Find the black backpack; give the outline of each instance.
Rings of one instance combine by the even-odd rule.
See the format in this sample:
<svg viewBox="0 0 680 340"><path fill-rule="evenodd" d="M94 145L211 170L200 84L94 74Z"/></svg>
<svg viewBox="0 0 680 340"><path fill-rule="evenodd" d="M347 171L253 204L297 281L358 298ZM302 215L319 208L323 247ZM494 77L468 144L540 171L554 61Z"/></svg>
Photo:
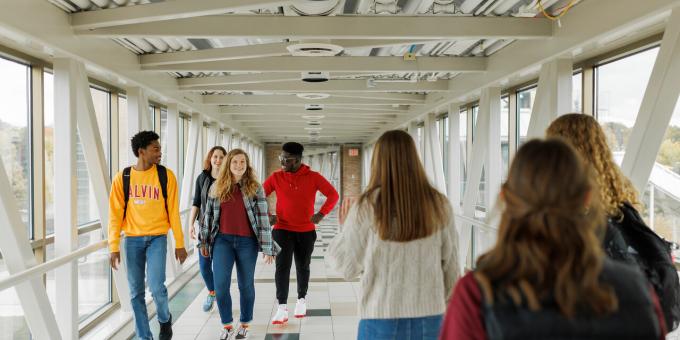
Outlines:
<svg viewBox="0 0 680 340"><path fill-rule="evenodd" d="M653 287L658 297L665 319L668 333L677 328L680 322L680 282L677 271L673 263L671 254L672 244L660 237L645 224L638 212L632 205L625 203L620 209L622 213L622 218L609 220L609 227L619 232L629 247L628 251Z"/></svg>
<svg viewBox="0 0 680 340"><path fill-rule="evenodd" d="M124 211L123 220L125 220L128 202L129 198L130 182L130 177L131 167L126 167L123 171L122 177L123 181L124 201ZM167 171L165 167L159 164L156 167L159 179L161 186L162 193L164 198L166 212L168 212L167 203L167 184L168 180L167 175Z"/></svg>

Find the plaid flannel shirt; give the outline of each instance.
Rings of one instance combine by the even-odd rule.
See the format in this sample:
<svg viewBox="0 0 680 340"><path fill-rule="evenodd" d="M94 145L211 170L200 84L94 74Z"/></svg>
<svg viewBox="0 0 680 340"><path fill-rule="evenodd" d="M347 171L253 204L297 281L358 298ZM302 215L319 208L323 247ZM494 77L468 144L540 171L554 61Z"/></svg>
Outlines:
<svg viewBox="0 0 680 340"><path fill-rule="evenodd" d="M250 224L255 234L259 244L259 250L266 255L274 256L279 253L280 249L279 245L272 239L272 228L269 222L268 213L268 206L262 186L258 186L255 197L249 197L242 191L242 196ZM201 219L199 237L199 247L207 246L211 257L214 243L216 237L219 232L220 222L220 209L221 203L219 199L208 195L204 213Z"/></svg>

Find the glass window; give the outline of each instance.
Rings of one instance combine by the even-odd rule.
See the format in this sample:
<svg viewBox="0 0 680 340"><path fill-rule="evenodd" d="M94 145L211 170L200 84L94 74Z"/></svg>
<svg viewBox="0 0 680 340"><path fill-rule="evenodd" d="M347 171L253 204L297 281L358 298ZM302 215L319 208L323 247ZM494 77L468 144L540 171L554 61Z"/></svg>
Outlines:
<svg viewBox="0 0 680 340"><path fill-rule="evenodd" d="M647 218L650 226L659 234L666 239L675 242L680 242L680 99L679 99L661 145L650 177L647 191L642 199L647 208Z"/></svg>
<svg viewBox="0 0 680 340"><path fill-rule="evenodd" d="M91 182L82 144L80 138L80 133L77 134L76 157L77 191L77 219L79 226L99 219L99 214L97 205ZM94 88L90 88L94 105L100 135L108 164L108 152L110 148L109 130L110 124L110 93Z"/></svg>
<svg viewBox="0 0 680 340"><path fill-rule="evenodd" d="M475 137L475 129L477 121L479 111L479 107L478 105L474 105L471 110L472 114L472 129L471 134L472 140L474 143Z"/></svg>
<svg viewBox="0 0 680 340"><path fill-rule="evenodd" d="M467 164L467 132L468 128L467 121L467 110L465 109L460 112L459 126L460 140L459 146L460 148L461 160L460 164L461 168L460 171L461 183L460 188L462 197L464 193L467 180L466 166Z"/></svg>
<svg viewBox="0 0 680 340"><path fill-rule="evenodd" d="M151 130L156 131L156 125L155 108L153 105L149 105L148 109L149 113L149 121L151 124Z"/></svg>
<svg viewBox="0 0 680 340"><path fill-rule="evenodd" d="M45 172L45 211L46 235L54 234L54 143L54 77L52 73L44 72L43 77L44 111L44 142Z"/></svg>
<svg viewBox="0 0 680 340"><path fill-rule="evenodd" d="M128 158L130 147L130 137L128 137L128 113L127 100L125 96L118 94L118 113L119 135L118 149L119 155L119 169L121 170L133 163Z"/></svg>
<svg viewBox="0 0 680 340"><path fill-rule="evenodd" d="M16 204L20 211L20 217L27 227L30 239L33 236L29 221L30 217L31 183L30 175L31 153L29 134L29 102L30 98L29 87L30 67L7 59L0 58L0 73L2 77L0 81L0 132L0 154L6 173L7 178L16 199Z"/></svg>
<svg viewBox="0 0 680 340"><path fill-rule="evenodd" d="M632 128L635 122L658 51L658 47L642 52L596 67L596 110L597 118L602 125L607 135L609 145L614 153L622 157Z"/></svg>
<svg viewBox="0 0 680 340"><path fill-rule="evenodd" d="M578 113L583 113L582 106L582 80L583 76L582 72L578 72L572 76L572 111Z"/></svg>
<svg viewBox="0 0 680 340"><path fill-rule="evenodd" d="M160 113L160 135L161 149L163 153L167 152L167 147L166 149L167 143L167 111L165 108L161 108ZM167 157L163 157L161 161L162 164L166 165L167 163Z"/></svg>
<svg viewBox="0 0 680 340"><path fill-rule="evenodd" d="M517 146L518 148L526 141L527 137L529 124L536 94L536 86L523 90L517 92L517 114L518 140Z"/></svg>
<svg viewBox="0 0 680 340"><path fill-rule="evenodd" d="M501 130L501 145L502 167L502 178L505 179L508 171L509 157L509 125L510 117L509 96L505 96L501 97L501 111L500 115L501 121L500 132Z"/></svg>
<svg viewBox="0 0 680 340"><path fill-rule="evenodd" d="M445 182L448 189L448 169L449 149L449 117L447 116L442 119L442 131L440 131L442 152L443 166Z"/></svg>

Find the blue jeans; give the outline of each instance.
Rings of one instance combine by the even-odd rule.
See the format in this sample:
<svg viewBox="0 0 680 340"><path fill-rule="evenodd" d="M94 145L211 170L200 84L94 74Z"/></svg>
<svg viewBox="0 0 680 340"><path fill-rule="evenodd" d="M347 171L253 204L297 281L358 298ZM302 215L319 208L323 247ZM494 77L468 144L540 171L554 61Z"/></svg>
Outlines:
<svg viewBox="0 0 680 340"><path fill-rule="evenodd" d="M364 319L360 320L358 328L358 340L370 339L373 340L386 340L390 339L411 340L434 340L438 339L440 329L443 315L436 315L434 316L412 318L380 319Z"/></svg>
<svg viewBox="0 0 680 340"><path fill-rule="evenodd" d="M211 257L205 257L200 254L200 250L201 249L197 248L199 255L199 269L208 291L215 291L214 285L214 281L212 267L212 261Z"/></svg>
<svg viewBox="0 0 680 340"><path fill-rule="evenodd" d="M218 234L214 242L213 251L213 272L217 304L222 324L229 324L233 322L232 311L232 302L230 293L231 275L234 264L236 264L238 285L240 298L240 322L244 323L252 321L255 298L254 275L258 253L258 240L254 237L246 237L224 234Z"/></svg>
<svg viewBox="0 0 680 340"><path fill-rule="evenodd" d="M155 236L125 237L127 275L133 312L135 321L135 330L138 338L144 340L153 338L149 325L149 320L145 300L145 266L146 268L147 282L155 303L159 322L164 323L170 321L170 313L168 305L168 293L165 285L166 269L167 235Z"/></svg>

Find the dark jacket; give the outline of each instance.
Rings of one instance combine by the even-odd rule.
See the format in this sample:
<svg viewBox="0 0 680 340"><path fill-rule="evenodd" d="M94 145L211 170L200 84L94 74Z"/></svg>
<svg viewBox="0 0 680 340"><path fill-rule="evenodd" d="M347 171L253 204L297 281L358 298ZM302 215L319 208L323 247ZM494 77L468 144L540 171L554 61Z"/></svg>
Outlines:
<svg viewBox="0 0 680 340"><path fill-rule="evenodd" d="M633 267L605 259L600 277L601 282L608 284L614 289L618 302L618 310L611 314L599 317L583 311L578 313L570 321L560 313L553 298L549 296L541 300L543 308L539 311L531 311L525 306L517 307L510 297L497 292L494 297L494 304L490 305L482 300L482 310L487 339L657 339L664 337L664 325L655 309L653 291L640 272Z"/></svg>

